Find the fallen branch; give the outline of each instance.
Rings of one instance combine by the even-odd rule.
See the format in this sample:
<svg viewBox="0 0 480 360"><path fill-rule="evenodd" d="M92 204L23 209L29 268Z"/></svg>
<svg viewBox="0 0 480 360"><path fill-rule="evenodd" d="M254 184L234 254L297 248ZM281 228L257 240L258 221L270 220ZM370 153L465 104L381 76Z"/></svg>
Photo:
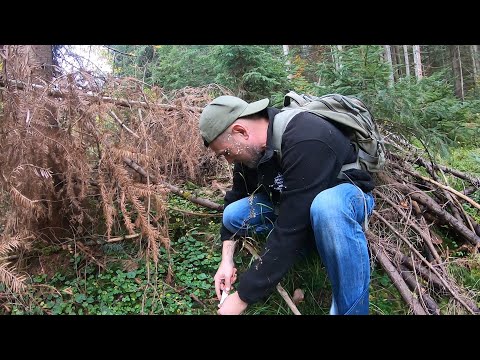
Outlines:
<svg viewBox="0 0 480 360"><path fill-rule="evenodd" d="M422 278L426 281L430 283L440 291L445 291L447 290L437 275L432 272L428 270L420 263L416 263L414 264L412 259L401 253L398 251L393 255L396 259L398 257L400 264L405 266L411 270L415 269L415 271L419 273Z"/></svg>
<svg viewBox="0 0 480 360"><path fill-rule="evenodd" d="M169 209L182 213L186 215L196 216L215 217L220 217L224 215L222 213L218 213L214 214L204 213L189 211L185 210L170 206L168 206Z"/></svg>
<svg viewBox="0 0 480 360"><path fill-rule="evenodd" d="M464 223L458 220L452 215L446 211L436 202L422 191L411 186L399 183L395 181L391 181L391 178L386 175L378 174L379 178L385 181L385 183L398 189L405 195L424 205L439 218L447 223L461 235L474 245L480 243L480 239L477 235L464 225Z"/></svg>
<svg viewBox="0 0 480 360"><path fill-rule="evenodd" d="M440 315L440 309L438 305L423 287L419 283L412 274L412 273L403 266L400 267L402 276L407 284L411 290L416 292L418 296L422 301L427 311L431 314Z"/></svg>
<svg viewBox="0 0 480 360"><path fill-rule="evenodd" d="M118 117L114 112L113 110L109 112L115 120L119 123L122 128L126 130L135 137L139 139L141 137L138 135L124 124Z"/></svg>
<svg viewBox="0 0 480 360"><path fill-rule="evenodd" d="M116 242L124 240L131 239L135 238L141 235L142 234L134 234L130 235L126 235L118 237L111 238L107 240L105 240L105 243L109 243Z"/></svg>
<svg viewBox="0 0 480 360"><path fill-rule="evenodd" d="M93 255L88 248L83 245L83 244L79 242L75 242L75 246L79 248L82 252L95 262L98 266L105 270L106 269L105 265L98 261Z"/></svg>
<svg viewBox="0 0 480 360"><path fill-rule="evenodd" d="M416 172L403 168L402 170L411 175L418 178L431 183L451 193L456 195L464 200L468 202L473 206L480 210L480 204L479 204L467 196L460 192L448 186L442 184L432 179L427 178ZM399 166L394 164L394 166Z"/></svg>
<svg viewBox="0 0 480 360"><path fill-rule="evenodd" d="M467 310L473 314L475 314L475 309L473 309L456 293L454 291L446 281L442 277L437 270L433 267L431 263L426 260L413 245L408 239L401 234L385 219L376 211L374 209L373 215L383 222L387 227L403 241L407 244L407 245L426 265L437 275L445 287L449 290L453 297L463 305ZM375 235L369 231L370 236L375 237Z"/></svg>
<svg viewBox="0 0 480 360"><path fill-rule="evenodd" d="M376 244L380 241L378 237L369 231L367 237L369 239L370 247L373 253L378 260L382 267L387 273L390 278L404 300L409 306L415 315L427 315L427 314L419 302L409 289L407 285L395 267L391 262L388 257L380 247L380 246Z"/></svg>
<svg viewBox="0 0 480 360"><path fill-rule="evenodd" d="M114 104L119 106L131 108L133 106L138 106L147 108L156 107L170 109L185 109L195 111L202 111L203 107L189 106L179 106L168 104L149 103L142 101L136 101L99 95L91 93L86 93L81 89L75 89L81 92L82 96L84 96L88 99L94 101L101 101ZM68 96L68 93L62 91L58 86L48 87L36 84L25 84L24 82L16 80L8 80L8 85L14 86L18 89L22 90L29 87L39 90L44 91L46 90L48 95L53 97L62 98ZM0 89L6 87L7 83L4 81L0 80Z"/></svg>
<svg viewBox="0 0 480 360"><path fill-rule="evenodd" d="M282 297L286 302L289 307L295 315L301 315L301 314L296 306L282 286L281 286L279 282L276 287L277 291L279 292Z"/></svg>
<svg viewBox="0 0 480 360"><path fill-rule="evenodd" d="M289 307L295 315L301 315L301 314L296 306L282 286L281 286L279 282L276 287L277 290L281 296L286 302ZM243 247L249 251L252 256L256 259L260 259L260 257L254 248L249 244L245 242L243 242Z"/></svg>
<svg viewBox="0 0 480 360"><path fill-rule="evenodd" d="M401 209L401 207L397 205L380 192L378 190L374 190L375 195L379 196L381 198L389 204L404 218L413 229L417 231L417 232L425 242L429 248L430 251L439 265L442 261L436 250L433 245L431 239L427 236L425 232L430 230L429 229L423 230L410 219L407 216Z"/></svg>
<svg viewBox="0 0 480 360"><path fill-rule="evenodd" d="M213 202L207 199L199 198L194 196L190 193L168 183L159 181L151 175L148 175L151 183L157 184L165 187L174 193L192 202L197 204L214 210L223 211L223 205ZM147 173L142 167L132 160L124 156L123 160L127 165L144 177L147 178Z"/></svg>

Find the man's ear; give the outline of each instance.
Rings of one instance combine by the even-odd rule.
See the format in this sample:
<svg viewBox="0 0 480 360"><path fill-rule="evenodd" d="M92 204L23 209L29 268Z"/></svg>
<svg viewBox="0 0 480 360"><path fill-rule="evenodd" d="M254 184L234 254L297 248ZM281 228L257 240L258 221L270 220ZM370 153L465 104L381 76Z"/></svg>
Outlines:
<svg viewBox="0 0 480 360"><path fill-rule="evenodd" d="M246 139L248 139L249 135L248 130L244 125L240 124L234 124L232 128L232 133L238 133L244 137Z"/></svg>

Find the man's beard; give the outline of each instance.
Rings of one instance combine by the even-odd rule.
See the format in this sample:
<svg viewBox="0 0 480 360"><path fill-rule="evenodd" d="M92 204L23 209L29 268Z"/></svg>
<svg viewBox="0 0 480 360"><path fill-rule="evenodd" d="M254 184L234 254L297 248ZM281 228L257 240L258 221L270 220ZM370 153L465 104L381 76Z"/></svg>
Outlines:
<svg viewBox="0 0 480 360"><path fill-rule="evenodd" d="M248 161L242 163L250 168L255 169L256 169L262 157L264 152L262 148L260 146L259 148L247 147L245 150L246 154L247 154L252 158Z"/></svg>

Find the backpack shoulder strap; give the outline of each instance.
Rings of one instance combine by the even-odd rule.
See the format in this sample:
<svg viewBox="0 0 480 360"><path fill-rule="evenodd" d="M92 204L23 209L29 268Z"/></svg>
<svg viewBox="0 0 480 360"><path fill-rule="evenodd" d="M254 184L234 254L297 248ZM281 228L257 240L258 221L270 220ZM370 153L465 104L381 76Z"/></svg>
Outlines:
<svg viewBox="0 0 480 360"><path fill-rule="evenodd" d="M289 107L293 108L300 107L304 106L308 101L302 96L293 91L289 91L284 97L283 106L285 107Z"/></svg>
<svg viewBox="0 0 480 360"><path fill-rule="evenodd" d="M285 109L278 113L274 118L273 124L272 143L273 149L278 155L280 160L282 156L281 149L281 145L283 134L288 124L292 119L296 115L300 112L305 111L304 109Z"/></svg>

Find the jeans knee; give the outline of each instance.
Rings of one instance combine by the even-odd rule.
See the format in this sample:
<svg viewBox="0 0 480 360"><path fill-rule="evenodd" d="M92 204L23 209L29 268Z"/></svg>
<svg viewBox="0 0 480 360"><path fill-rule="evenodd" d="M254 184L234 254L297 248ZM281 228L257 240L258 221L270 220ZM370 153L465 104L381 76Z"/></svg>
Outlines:
<svg viewBox="0 0 480 360"><path fill-rule="evenodd" d="M224 209L223 214L222 221L224 226L230 231L234 233L238 231L241 226L240 222L239 224L238 213L234 206L230 206L233 204L229 205Z"/></svg>
<svg viewBox="0 0 480 360"><path fill-rule="evenodd" d="M315 197L310 207L310 212L312 221L314 220L319 222L324 223L330 219L335 212L335 209L339 210L342 205L335 199L337 198L330 196L327 192L322 192Z"/></svg>

